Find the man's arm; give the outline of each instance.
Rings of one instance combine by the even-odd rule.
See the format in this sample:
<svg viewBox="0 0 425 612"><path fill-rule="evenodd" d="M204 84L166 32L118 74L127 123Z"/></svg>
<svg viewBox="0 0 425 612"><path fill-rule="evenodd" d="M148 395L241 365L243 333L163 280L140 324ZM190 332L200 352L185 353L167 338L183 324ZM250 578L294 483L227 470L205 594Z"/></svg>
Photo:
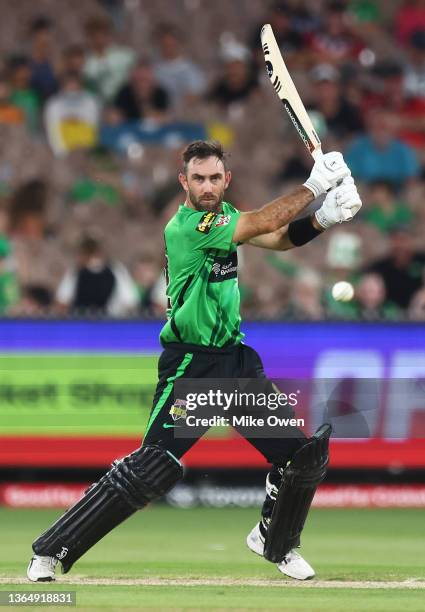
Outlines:
<svg viewBox="0 0 425 612"><path fill-rule="evenodd" d="M303 210L316 198L334 187L346 177L350 176L350 171L341 154L332 152L324 155L320 160L316 161L309 178L305 183L286 196L282 196L267 204L258 210L241 214L237 222L233 236L233 243L244 242L261 235L273 233L293 221L298 215Z"/></svg>
<svg viewBox="0 0 425 612"><path fill-rule="evenodd" d="M284 251L294 248L296 245L292 243L288 233L289 224L288 224L274 232L258 236L248 240L245 244L271 250ZM324 229L318 222L314 214L310 218L312 226L316 229L318 233L322 233Z"/></svg>
<svg viewBox="0 0 425 612"><path fill-rule="evenodd" d="M355 216L362 206L361 200L351 176L344 178L341 184L330 191L327 195L321 207L312 215L293 221L273 232L251 238L245 242L251 245L263 248L282 251L306 244L321 233L335 224L350 220Z"/></svg>

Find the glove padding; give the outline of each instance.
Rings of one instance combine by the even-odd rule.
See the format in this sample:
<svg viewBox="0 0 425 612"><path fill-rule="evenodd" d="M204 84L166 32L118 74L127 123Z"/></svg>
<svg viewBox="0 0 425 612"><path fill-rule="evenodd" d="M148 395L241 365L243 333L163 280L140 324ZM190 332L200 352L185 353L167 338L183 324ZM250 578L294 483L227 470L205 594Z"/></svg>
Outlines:
<svg viewBox="0 0 425 612"><path fill-rule="evenodd" d="M352 219L357 214L361 207L362 203L353 179L351 176L344 178L341 185L331 190L327 195L320 209L316 211L315 216L317 221L322 227L326 229L337 223L341 223Z"/></svg>
<svg viewBox="0 0 425 612"><path fill-rule="evenodd" d="M341 182L343 178L351 175L350 170L345 162L341 153L337 152L331 152L320 157L315 163L309 178L303 185L311 190L316 198L320 195L325 193Z"/></svg>

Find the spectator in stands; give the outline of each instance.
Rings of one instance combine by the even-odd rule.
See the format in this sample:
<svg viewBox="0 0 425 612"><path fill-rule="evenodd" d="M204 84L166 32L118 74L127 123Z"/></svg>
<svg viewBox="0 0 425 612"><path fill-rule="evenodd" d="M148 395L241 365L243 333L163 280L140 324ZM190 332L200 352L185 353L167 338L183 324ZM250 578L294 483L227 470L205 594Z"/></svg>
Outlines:
<svg viewBox="0 0 425 612"><path fill-rule="evenodd" d="M31 284L23 287L21 291L21 297L18 303L11 309L10 314L14 317L21 317L40 318L50 316L53 302L51 291L46 286L35 284Z"/></svg>
<svg viewBox="0 0 425 612"><path fill-rule="evenodd" d="M318 29L320 25L320 18L317 11L312 8L312 3L308 0L285 0L284 4L288 5L291 12L293 27L295 30L304 34L310 34ZM276 0L278 4L279 0Z"/></svg>
<svg viewBox="0 0 425 612"><path fill-rule="evenodd" d="M313 68L310 75L313 86L313 92L314 98L312 106L315 111L319 112L325 123L328 132L337 138L345 138L363 130L364 124L360 111L358 108L345 99L340 81L339 70L330 64L320 64Z"/></svg>
<svg viewBox="0 0 425 612"><path fill-rule="evenodd" d="M12 197L9 212L9 226L11 234L14 238L20 238L25 240L40 241L44 239L46 232L47 218L46 220L47 206L47 185L43 180L33 179L21 185L15 192Z"/></svg>
<svg viewBox="0 0 425 612"><path fill-rule="evenodd" d="M413 239L408 227L401 226L392 230L390 234L389 255L373 263L367 267L366 271L375 273L381 277L385 285L387 299L403 310L406 310L414 294L421 288L423 275L425 266L425 252L415 251L413 244Z"/></svg>
<svg viewBox="0 0 425 612"><path fill-rule="evenodd" d="M310 43L310 49L314 56L315 61L321 63L328 63L336 65L340 65L357 61L358 57L364 46L363 43L354 32L350 24L346 3L340 0L333 0L328 2L325 8L322 28L311 36Z"/></svg>
<svg viewBox="0 0 425 612"><path fill-rule="evenodd" d="M113 102L113 108L118 114L121 121L151 120L158 123L166 120L169 107L169 96L166 90L157 83L152 65L147 59L140 59L131 72L129 81L120 89Z"/></svg>
<svg viewBox="0 0 425 612"><path fill-rule="evenodd" d="M18 300L19 293L18 284L11 254L11 248L9 240L4 235L0 235L0 315L8 314L8 312Z"/></svg>
<svg viewBox="0 0 425 612"><path fill-rule="evenodd" d="M382 31L382 27L383 7L375 0L350 0L348 4L349 13L355 20L357 25L371 33L375 34L377 32Z"/></svg>
<svg viewBox="0 0 425 612"><path fill-rule="evenodd" d="M21 109L24 114L27 127L31 132L35 132L38 126L39 120L40 101L38 96L31 87L31 70L29 58L22 56L13 56L8 63L8 76L11 89L10 102Z"/></svg>
<svg viewBox="0 0 425 612"><path fill-rule="evenodd" d="M235 103L240 103L246 101L255 90L256 92L258 86L256 74L252 71L252 66L250 62L250 54L247 48L237 43L233 43L223 49L223 73L213 85L206 98L209 101L215 102L226 108Z"/></svg>
<svg viewBox="0 0 425 612"><path fill-rule="evenodd" d="M304 269L294 278L291 284L291 292L289 305L284 317L293 320L321 320L324 316L323 306L321 302L322 282L319 274L310 269Z"/></svg>
<svg viewBox="0 0 425 612"><path fill-rule="evenodd" d="M415 151L409 146L398 139L395 134L397 128L394 124L392 114L383 109L375 109L369 113L366 119L367 129L365 133L354 140L345 152L345 157L354 177L361 181L370 182L382 180L386 180L392 183L397 187L401 187L405 182L418 176L420 172L420 166Z"/></svg>
<svg viewBox="0 0 425 612"><path fill-rule="evenodd" d="M83 46L77 44L73 44L66 47L65 48L62 53L61 70L61 74L65 75L68 74L73 74L78 75L81 79L83 83L84 80L84 74L83 74L85 62L85 51Z"/></svg>
<svg viewBox="0 0 425 612"><path fill-rule="evenodd" d="M395 18L395 29L397 38L402 45L406 45L414 31L420 29L425 30L425 0L404 0Z"/></svg>
<svg viewBox="0 0 425 612"><path fill-rule="evenodd" d="M159 51L159 56L155 64L155 71L159 82L169 94L172 107L177 109L184 104L189 104L198 100L205 90L206 81L203 73L197 65L184 55L182 48L181 35L179 31L174 26L167 24L162 24L157 28L156 35L156 39Z"/></svg>
<svg viewBox="0 0 425 612"><path fill-rule="evenodd" d="M276 181L277 183L289 181L300 181L311 168L311 155L303 143L300 142L291 147L291 155L284 160L281 168L276 175Z"/></svg>
<svg viewBox="0 0 425 612"><path fill-rule="evenodd" d="M124 317L134 312L138 303L137 290L125 266L120 263L109 261L99 240L92 236L84 236L79 245L76 265L68 270L60 283L56 293L56 299L58 311L63 314L96 316L105 315L113 317Z"/></svg>
<svg viewBox="0 0 425 612"><path fill-rule="evenodd" d="M390 320L401 319L401 314L400 310L397 306L386 299L386 290L384 280L379 274L373 273L368 273L363 276L356 287L355 298L356 296L355 304L357 309L356 318L365 321Z"/></svg>
<svg viewBox="0 0 425 612"><path fill-rule="evenodd" d="M10 98L11 96L11 89L9 83L5 77L0 75L0 124L9 125L18 125L24 123L25 119L25 116L22 108L11 102Z"/></svg>
<svg viewBox="0 0 425 612"><path fill-rule="evenodd" d="M165 314L162 304L157 302L157 288L160 271L156 260L153 256L147 255L143 255L137 259L133 267L133 278L136 282L139 300L138 309L138 313L144 317L149 318L161 317Z"/></svg>
<svg viewBox="0 0 425 612"><path fill-rule="evenodd" d="M79 74L69 73L63 79L61 89L58 94L49 99L45 109L44 120L49 144L56 155L65 155L72 150L93 147L97 141L100 116L100 109L98 101L94 95L83 89Z"/></svg>
<svg viewBox="0 0 425 612"><path fill-rule="evenodd" d="M376 181L370 185L370 189L368 195L368 205L363 215L364 220L375 227L383 233L387 233L401 225L405 225L413 220L413 211L409 208L408 204L396 196L396 191L394 185L388 181Z"/></svg>
<svg viewBox="0 0 425 612"><path fill-rule="evenodd" d="M332 287L336 282L343 281L347 281L354 284L364 251L364 247L361 235L354 233L353 231L337 230L329 237L326 256L326 282L325 289L323 293L323 300L326 317L330 319L341 320L355 319L356 315L356 309L352 300L345 302L335 300L332 295Z"/></svg>
<svg viewBox="0 0 425 612"><path fill-rule="evenodd" d="M111 25L108 19L96 17L89 20L86 25L87 44L90 49L83 70L85 77L95 92L106 102L111 102L128 77L130 71L135 61L135 53L132 49L114 44Z"/></svg>
<svg viewBox="0 0 425 612"><path fill-rule="evenodd" d="M30 60L31 76L31 86L38 95L40 100L44 101L58 90L58 83L52 63L51 33L52 29L52 22L46 17L41 16L34 19L30 25L29 31L31 46Z"/></svg>
<svg viewBox="0 0 425 612"><path fill-rule="evenodd" d="M56 284L63 273L64 265L64 245L56 241L49 222L48 211L49 184L41 179L32 179L21 184L15 191L11 197L9 207L8 232L12 240L13 245L14 261L16 261L16 271L19 281L23 285L36 284L48 287Z"/></svg>
<svg viewBox="0 0 425 612"><path fill-rule="evenodd" d="M423 284L421 288L414 294L409 305L408 312L408 319L416 321L425 321L425 284Z"/></svg>
<svg viewBox="0 0 425 612"><path fill-rule="evenodd" d="M392 61L386 61L377 65L372 74L372 82L375 90L364 95L362 105L364 115L372 109L380 109L385 108L388 113L393 113L392 121L396 129L397 136L404 142L419 149L425 145L425 97L414 95L407 97L404 87L404 73L401 65Z"/></svg>
<svg viewBox="0 0 425 612"><path fill-rule="evenodd" d="M296 23L303 23L304 29L309 26L305 24L305 18L309 15L307 11L303 10L301 7L297 9L293 2L281 0L275 0L271 5L261 21L255 26L249 39L249 46L255 59L258 68L262 71L264 70L264 59L260 43L260 37L261 29L264 23L270 23L272 27L278 45L285 58L285 61L289 68L295 68L300 66L304 63L305 57L306 42L304 33L296 27Z"/></svg>
<svg viewBox="0 0 425 612"><path fill-rule="evenodd" d="M407 48L408 61L405 67L404 87L408 96L425 98L425 28L413 32L409 39L409 44Z"/></svg>

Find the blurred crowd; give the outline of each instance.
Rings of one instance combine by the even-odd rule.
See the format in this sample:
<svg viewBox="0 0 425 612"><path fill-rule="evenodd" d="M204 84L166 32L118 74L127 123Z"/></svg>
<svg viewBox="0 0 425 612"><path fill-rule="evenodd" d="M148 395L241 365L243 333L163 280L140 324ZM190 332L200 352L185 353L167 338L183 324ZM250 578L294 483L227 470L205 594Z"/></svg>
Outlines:
<svg viewBox="0 0 425 612"><path fill-rule="evenodd" d="M163 227L183 199L177 179L182 147L193 138L218 138L229 152L234 178L226 196L241 211L258 207L306 179L313 163L277 99L265 72L259 36L262 23L271 23L283 54L326 150L342 150L362 193L364 207L353 223L340 225L305 247L280 254L242 246L240 250L240 277L243 315L254 319L425 320L425 21L425 0L240 0L236 2L197 0L88 0L77 7L64 0L19 0L7 5L0 29L0 317L102 316L163 318L166 304L163 270ZM354 284L355 298L348 303L335 302L330 292L334 283L344 279Z"/></svg>

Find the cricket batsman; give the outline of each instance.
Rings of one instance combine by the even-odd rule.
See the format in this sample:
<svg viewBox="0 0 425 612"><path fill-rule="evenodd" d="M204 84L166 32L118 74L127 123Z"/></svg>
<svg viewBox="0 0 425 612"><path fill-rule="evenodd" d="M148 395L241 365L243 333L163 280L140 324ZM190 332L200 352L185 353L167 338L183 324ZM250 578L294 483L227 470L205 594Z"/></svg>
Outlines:
<svg viewBox="0 0 425 612"><path fill-rule="evenodd" d="M223 199L232 177L222 147L219 142L195 141L187 146L183 154L183 166L179 179L186 197L165 229L169 307L167 320L159 336L163 349L158 365L159 377L151 412L142 446L123 459L115 461L109 471L88 489L83 497L35 540L32 546L34 553L27 570L28 579L35 582L52 581L59 562L65 574L80 557L109 532L138 510L167 493L183 476L180 459L198 439L175 436L173 410L183 410L174 392L174 382L180 378L266 378L259 354L242 342L237 273L237 247L241 244L282 251L304 245L332 226L355 216L362 204L356 187L341 153L331 152L316 161L309 177L304 184L258 209L248 212L240 212ZM260 520L248 535L247 544L252 551L277 565L279 572L296 579L305 580L314 577L314 569L299 555L300 536L317 486L324 478L328 461L328 445L331 428L324 423L311 438L306 438L301 430L287 438L247 438L271 465L266 482L266 493ZM325 195L322 205L314 214L298 218L299 214L320 195Z"/></svg>

